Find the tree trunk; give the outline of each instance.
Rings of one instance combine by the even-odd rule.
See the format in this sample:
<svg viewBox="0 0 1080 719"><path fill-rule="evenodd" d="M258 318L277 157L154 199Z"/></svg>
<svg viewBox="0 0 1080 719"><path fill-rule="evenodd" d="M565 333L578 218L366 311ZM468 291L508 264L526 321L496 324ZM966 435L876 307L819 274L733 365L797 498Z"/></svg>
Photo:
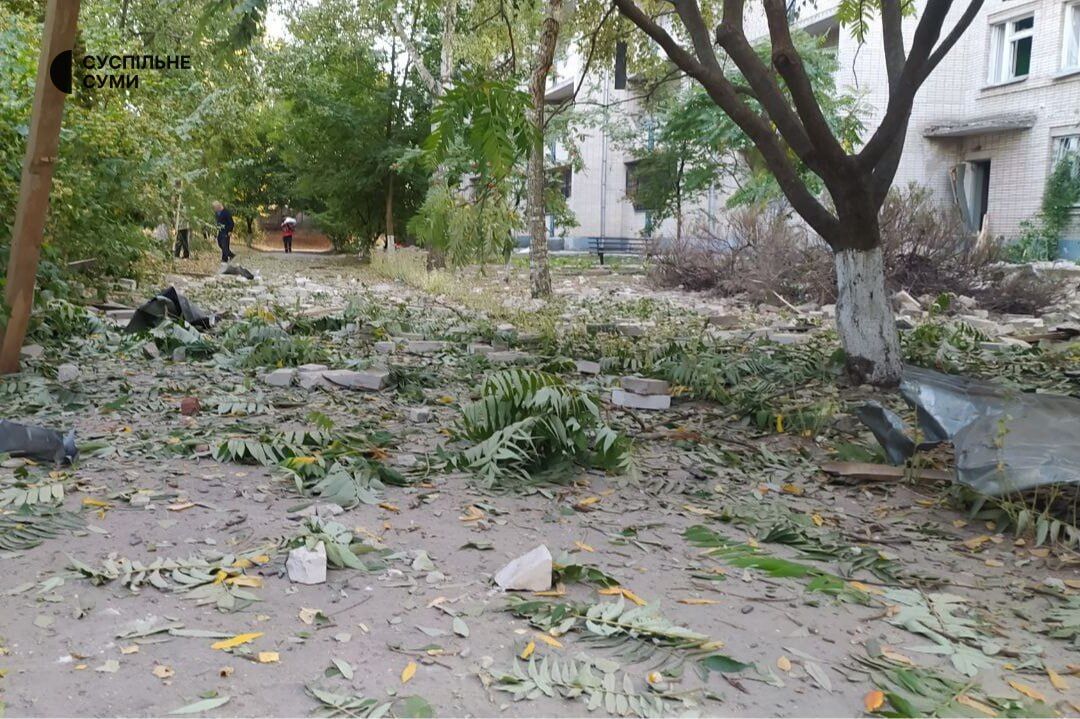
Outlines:
<svg viewBox="0 0 1080 719"><path fill-rule="evenodd" d="M544 159L544 120L546 81L551 68L559 30L559 16L563 0L549 0L547 13L542 26L536 58L529 85L533 105L530 119L534 127L534 136L528 166L526 207L530 236L530 284L532 297L549 297L552 291L549 267L544 205L545 176Z"/></svg>
<svg viewBox="0 0 1080 719"><path fill-rule="evenodd" d="M385 207L385 227L386 245L385 252L392 253L395 249L393 209L394 191L394 174L392 169L389 174Z"/></svg>
<svg viewBox="0 0 1080 719"><path fill-rule="evenodd" d="M880 245L868 250L846 249L836 251L834 255L838 287L836 314L837 328L845 354L848 372L855 381L881 386L894 386L899 383L902 369L899 339L885 287L883 257Z"/></svg>

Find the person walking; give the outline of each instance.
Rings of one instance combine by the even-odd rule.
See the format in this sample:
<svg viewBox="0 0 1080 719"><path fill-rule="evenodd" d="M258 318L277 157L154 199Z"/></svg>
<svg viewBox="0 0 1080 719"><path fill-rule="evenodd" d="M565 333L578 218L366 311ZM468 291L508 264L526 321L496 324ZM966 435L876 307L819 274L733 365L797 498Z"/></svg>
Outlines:
<svg viewBox="0 0 1080 719"><path fill-rule="evenodd" d="M231 232L233 231L235 224L231 214L220 201L215 201L212 205L214 210L218 228L217 239L217 243L221 251L221 263L227 263L236 256L230 249Z"/></svg>
<svg viewBox="0 0 1080 719"><path fill-rule="evenodd" d="M297 222L296 219L290 216L285 216L281 224L283 245L286 253L292 253L292 249L294 233Z"/></svg>
<svg viewBox="0 0 1080 719"><path fill-rule="evenodd" d="M174 221L175 236L174 257L186 259L190 258L190 224L187 216L188 212L184 207L182 181L176 180L177 200Z"/></svg>

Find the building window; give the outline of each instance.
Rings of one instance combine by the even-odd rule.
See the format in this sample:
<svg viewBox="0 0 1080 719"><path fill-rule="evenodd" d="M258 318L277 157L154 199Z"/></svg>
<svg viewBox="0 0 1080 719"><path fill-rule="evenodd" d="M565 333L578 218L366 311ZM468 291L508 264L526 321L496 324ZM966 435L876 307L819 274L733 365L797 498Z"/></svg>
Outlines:
<svg viewBox="0 0 1080 719"><path fill-rule="evenodd" d="M626 175L625 186L625 195L631 202L635 211L641 212L646 209L644 205L639 202L638 198L640 183L640 170L639 161L630 161L625 163L625 171Z"/></svg>
<svg viewBox="0 0 1080 719"><path fill-rule="evenodd" d="M1028 16L991 26L990 69L988 81L992 84L998 84L1026 78L1030 71L1032 52L1034 16Z"/></svg>
<svg viewBox="0 0 1080 719"><path fill-rule="evenodd" d="M1080 1L1064 5L1064 21L1063 38L1062 59L1061 63L1063 71L1080 70Z"/></svg>
<svg viewBox="0 0 1080 719"><path fill-rule="evenodd" d="M1080 179L1080 134L1055 137L1053 141L1053 150L1052 154L1053 162L1051 170L1057 167L1058 163L1064 161L1071 162L1074 176Z"/></svg>

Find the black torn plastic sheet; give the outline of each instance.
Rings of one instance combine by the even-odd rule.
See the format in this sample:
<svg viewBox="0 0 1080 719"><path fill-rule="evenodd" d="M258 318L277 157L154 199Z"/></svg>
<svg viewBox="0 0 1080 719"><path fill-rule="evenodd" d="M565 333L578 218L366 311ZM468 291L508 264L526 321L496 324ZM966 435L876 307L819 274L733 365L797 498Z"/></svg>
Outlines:
<svg viewBox="0 0 1080 719"><path fill-rule="evenodd" d="M900 390L906 402L916 410L919 427L925 441L916 446L901 418L874 402L857 409L856 414L873 432L893 464L902 464L916 452L949 440L955 447L957 481L983 494L999 496L1051 485L1080 484L1080 399L1057 395L1023 393L991 383L914 367L905 367Z"/></svg>
<svg viewBox="0 0 1080 719"><path fill-rule="evenodd" d="M136 309L124 332L133 333L153 328L166 318L181 318L189 324L200 329L206 329L214 325L215 317L206 313L177 292L175 288L170 286Z"/></svg>
<svg viewBox="0 0 1080 719"><path fill-rule="evenodd" d="M5 453L15 457L26 457L40 461L51 461L58 465L73 462L78 456L74 430L62 435L59 431L37 426L25 425L5 420L0 420L0 453Z"/></svg>

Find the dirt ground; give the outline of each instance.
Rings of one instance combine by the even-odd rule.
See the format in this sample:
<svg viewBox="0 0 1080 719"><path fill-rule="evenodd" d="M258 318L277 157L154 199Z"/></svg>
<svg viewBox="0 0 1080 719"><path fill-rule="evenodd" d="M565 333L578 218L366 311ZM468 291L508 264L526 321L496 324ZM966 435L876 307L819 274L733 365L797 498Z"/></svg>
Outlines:
<svg viewBox="0 0 1080 719"><path fill-rule="evenodd" d="M161 716L205 699L228 699L201 714L219 716L306 716L322 708L306 686L393 703L391 714L408 715L401 698L419 696L441 716L592 716L583 700L544 695L517 700L498 685L517 657L613 656L638 692L666 694L667 712L709 716L858 716L873 708L881 680L858 659L881 654L961 683L953 699L978 691L984 714L991 696L1056 715L1080 713L1080 670L1075 640L1047 636L1045 618L1080 591L1080 572L1074 550L1041 547L958 512L936 486L905 482L836 484L817 469L827 457L813 437L757 432L716 404L677 400L670 411L630 415L609 404L605 390L616 378L568 375L568 379L598 393L613 426L634 438L635 472L622 477L586 470L567 483L500 492L484 490L466 473L439 470L438 448L455 449L446 435L490 368L469 358L461 339L445 354L389 358L436 379L417 394L270 387L259 378L264 372L213 359L150 358L131 340L109 352L94 337L46 345L44 357L27 363L24 376L40 376L55 400L35 407L13 400L5 417L67 429L96 447L71 468L29 467L32 481L64 485L63 506L87 522L33 547L2 552L4 602L0 610L0 698L8 716ZM285 573L286 544L302 524L289 513L306 502L280 468L214 460L214 443L259 431L311 428L313 410L351 432L390 432L391 442L374 454L409 477L409 485L380 487L377 498L332 517L386 556L374 570L331 569L323 584L295 585ZM711 649L753 667L701 677L687 665L649 676L657 658L639 662L575 629L545 643L527 621L506 610L507 594L493 585L491 576L508 561L541 544L572 563L597 567L629 591L622 600L655 603L670 622L708 636ZM311 315L340 313L351 297L410 309L417 320L469 325L481 312L374 275L346 257L249 253L239 260L260 278L174 276L170 280L199 306L235 317L284 307ZM789 518L798 526L832 531L848 548L901 565L905 574L891 581L857 569L839 594L814 591L805 576L772 576L756 567L737 568L686 540L683 531L696 524L779 557L800 560L800 547L770 542L764 531L727 516L740 511ZM257 601L231 612L143 582L134 591L120 578L96 584L72 567L72 559L96 568L112 556L149 563L158 558L214 557L214 553L266 555L245 570ZM638 277L567 272L555 278L572 322L588 321L593 300L648 295ZM332 367L380 365L373 337L347 328L327 331ZM922 631L946 594L968 626L939 641ZM548 601L612 602L591 583L565 580L565 597L526 597ZM253 412L218 414L212 406L221 395L258 402ZM931 606L931 614L899 626L900 599ZM77 365L80 378L61 388L54 368L65 362ZM976 655L978 666L968 677L950 659L961 651ZM259 635L231 649L211 648L220 639L247 633ZM190 418L179 413L183 397L199 397L203 410ZM4 488L27 471L9 462L0 472ZM407 411L422 403L433 411L429 422L410 421ZM526 303L520 277L502 299ZM225 334L237 319L224 319L213 335ZM822 571L841 572L836 563L822 562ZM711 311L698 299L692 311Z"/></svg>

